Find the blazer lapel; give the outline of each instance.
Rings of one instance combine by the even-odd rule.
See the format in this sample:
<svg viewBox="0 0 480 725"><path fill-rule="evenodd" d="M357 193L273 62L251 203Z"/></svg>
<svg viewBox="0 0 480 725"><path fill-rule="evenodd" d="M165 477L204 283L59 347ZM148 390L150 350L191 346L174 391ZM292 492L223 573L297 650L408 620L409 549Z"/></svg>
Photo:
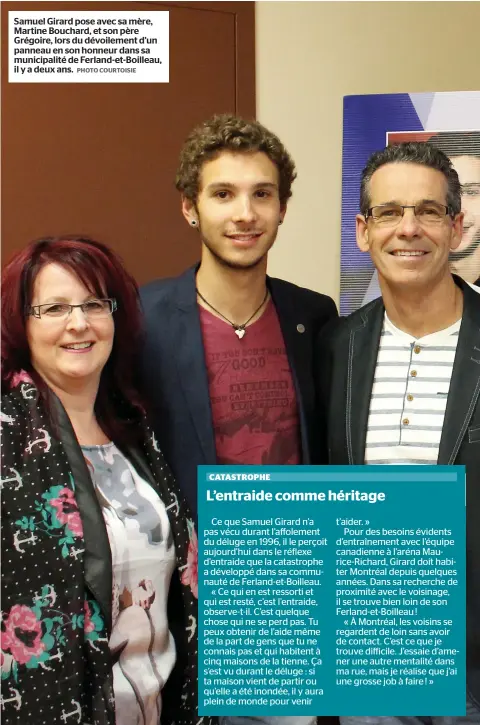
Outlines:
<svg viewBox="0 0 480 725"><path fill-rule="evenodd" d="M191 268L180 278L175 297L173 301L175 305L177 314L172 315L170 320L171 348L174 352L177 364L179 384L185 398L204 457L204 464L216 464L216 454L214 434L207 370L196 295L195 280L196 268Z"/></svg>
<svg viewBox="0 0 480 725"><path fill-rule="evenodd" d="M364 465L365 457L365 447L370 403L380 339L384 315L384 308L381 300L376 300L362 312L362 324L351 330L349 339L346 400L346 438L349 464Z"/></svg>
<svg viewBox="0 0 480 725"><path fill-rule="evenodd" d="M60 440L64 448L75 484L75 495L81 515L85 545L84 564L85 582L99 604L102 610L108 632L110 633L112 624L112 569L111 552L103 516L86 463L78 443L69 418L59 399L52 392L52 411L55 416Z"/></svg>
<svg viewBox="0 0 480 725"><path fill-rule="evenodd" d="M460 446L465 435L480 392L480 296L466 284L456 280L463 290L464 298L464 309L452 374L439 450L438 464L454 464Z"/></svg>

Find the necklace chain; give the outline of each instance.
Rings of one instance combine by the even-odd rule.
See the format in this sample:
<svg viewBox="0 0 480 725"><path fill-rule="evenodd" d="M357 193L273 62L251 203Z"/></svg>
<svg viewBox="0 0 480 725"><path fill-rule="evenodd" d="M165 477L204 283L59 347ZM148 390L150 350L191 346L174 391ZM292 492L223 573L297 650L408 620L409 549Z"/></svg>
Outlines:
<svg viewBox="0 0 480 725"><path fill-rule="evenodd" d="M224 315L218 310L199 292L198 288L196 288L197 294L202 301L222 318L232 326L239 339L243 337L246 331L246 327L248 324L262 308L267 300L268 294L268 287L266 290L265 295L261 303L258 307L248 319L242 325L237 325Z"/></svg>

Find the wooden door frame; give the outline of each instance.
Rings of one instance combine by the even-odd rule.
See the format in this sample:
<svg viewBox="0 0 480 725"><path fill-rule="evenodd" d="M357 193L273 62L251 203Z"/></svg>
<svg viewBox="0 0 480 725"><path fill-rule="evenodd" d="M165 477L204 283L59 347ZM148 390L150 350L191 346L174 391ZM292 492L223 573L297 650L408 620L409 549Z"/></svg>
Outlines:
<svg viewBox="0 0 480 725"><path fill-rule="evenodd" d="M256 118L255 47L255 4L254 0L248 0L243 2L234 0L228 1L213 1L193 0L166 2L157 2L153 0L141 0L141 4L152 6L152 10L156 8L161 8L166 10L170 7L188 8L210 12L220 12L234 16L235 28L235 113L246 118ZM1 80L6 83L8 64L6 54L6 41L1 42L4 47L3 52L4 67ZM4 27L3 32L8 36L8 28ZM18 1L19 11L24 3ZM101 4L89 0L93 6ZM76 2L71 2L74 11ZM27 4L32 4L31 0L26 0Z"/></svg>
<svg viewBox="0 0 480 725"><path fill-rule="evenodd" d="M246 118L256 118L256 89L255 76L256 72L255 59L255 2L251 0L243 2L233 1L187 1L183 2L180 0L171 2L141 2L156 7L182 7L209 12L221 12L235 16L235 85L236 89L235 106L235 113Z"/></svg>

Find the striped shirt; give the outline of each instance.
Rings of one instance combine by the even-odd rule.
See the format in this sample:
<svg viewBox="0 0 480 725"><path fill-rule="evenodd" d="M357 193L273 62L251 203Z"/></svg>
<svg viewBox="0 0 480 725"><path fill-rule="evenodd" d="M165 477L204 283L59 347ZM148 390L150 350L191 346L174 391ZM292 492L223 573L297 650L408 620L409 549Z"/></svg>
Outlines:
<svg viewBox="0 0 480 725"><path fill-rule="evenodd" d="M385 313L372 391L368 422L365 453L365 464L436 464L461 320L447 328L417 339L395 327Z"/></svg>

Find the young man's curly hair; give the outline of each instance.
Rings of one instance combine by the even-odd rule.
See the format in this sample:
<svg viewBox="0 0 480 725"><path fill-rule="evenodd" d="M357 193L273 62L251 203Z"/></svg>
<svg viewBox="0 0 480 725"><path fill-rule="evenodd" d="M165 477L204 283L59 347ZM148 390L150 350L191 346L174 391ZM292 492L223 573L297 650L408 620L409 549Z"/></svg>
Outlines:
<svg viewBox="0 0 480 725"><path fill-rule="evenodd" d="M213 159L223 151L248 153L260 151L265 153L278 169L279 175L279 196L281 204L285 204L292 194L291 185L296 177L295 164L278 137L256 121L248 121L230 114L220 114L212 117L193 129L187 138L180 155L179 165L176 176L176 188L188 199L195 203L198 197L200 173L204 163Z"/></svg>

